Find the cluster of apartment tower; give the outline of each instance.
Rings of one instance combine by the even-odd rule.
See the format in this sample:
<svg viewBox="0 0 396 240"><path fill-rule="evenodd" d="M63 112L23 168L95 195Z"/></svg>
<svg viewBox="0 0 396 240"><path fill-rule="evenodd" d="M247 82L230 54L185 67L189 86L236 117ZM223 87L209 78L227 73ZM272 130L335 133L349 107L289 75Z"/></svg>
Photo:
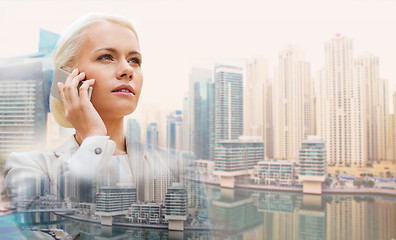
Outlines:
<svg viewBox="0 0 396 240"><path fill-rule="evenodd" d="M277 65L274 70L274 74L270 74L268 61L262 56L253 57L248 62L245 69L221 65L215 66L213 74L211 70L194 68L191 73L190 80L189 104L183 113L186 129L185 138L189 144L187 148L195 153L198 158L215 160L215 150L225 140L236 140L241 136L258 136L264 144L264 159L298 160L302 142L310 135L320 136L325 143L327 163L332 166L345 167L365 167L378 161L394 160L394 115L389 113L387 80L379 76L379 58L366 52L355 58L352 39L341 35L337 35L325 43L325 66L314 75L310 63L305 59L303 51L295 46L289 46L279 53Z"/></svg>

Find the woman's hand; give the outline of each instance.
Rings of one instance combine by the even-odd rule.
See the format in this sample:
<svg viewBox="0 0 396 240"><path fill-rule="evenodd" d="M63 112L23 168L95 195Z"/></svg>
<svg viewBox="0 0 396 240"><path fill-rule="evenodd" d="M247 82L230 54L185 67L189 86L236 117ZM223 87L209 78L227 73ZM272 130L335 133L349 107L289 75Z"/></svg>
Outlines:
<svg viewBox="0 0 396 240"><path fill-rule="evenodd" d="M94 85L95 81L94 79L85 80L78 92L77 87L79 82L85 79L85 72L79 73L78 69L74 69L68 77L65 82L65 84L61 83L58 83L58 88L62 101L65 112L65 116L68 121L72 124L76 131L80 136L82 141L86 138L90 136L105 136L107 132L105 125L103 121L89 99L88 94L88 88Z"/></svg>

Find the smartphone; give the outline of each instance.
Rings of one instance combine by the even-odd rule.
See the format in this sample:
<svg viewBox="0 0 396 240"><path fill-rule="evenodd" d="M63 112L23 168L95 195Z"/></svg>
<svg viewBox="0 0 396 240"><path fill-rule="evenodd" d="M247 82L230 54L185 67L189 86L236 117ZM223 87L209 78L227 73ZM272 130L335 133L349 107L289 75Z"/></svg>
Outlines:
<svg viewBox="0 0 396 240"><path fill-rule="evenodd" d="M51 89L51 95L60 100L61 100L61 98L59 94L58 86L58 82L66 83L65 82L70 73L60 68L57 68L54 73L53 81ZM92 87L91 85L88 89L88 94L89 100L91 100L92 92ZM80 81L77 87L78 92L79 90L79 89L83 83L84 81L85 80L81 81Z"/></svg>

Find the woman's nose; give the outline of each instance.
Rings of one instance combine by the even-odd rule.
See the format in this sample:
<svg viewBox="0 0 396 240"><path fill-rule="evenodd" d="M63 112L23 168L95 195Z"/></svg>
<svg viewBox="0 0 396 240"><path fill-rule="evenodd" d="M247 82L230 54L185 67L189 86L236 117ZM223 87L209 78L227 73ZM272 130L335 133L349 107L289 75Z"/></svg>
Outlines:
<svg viewBox="0 0 396 240"><path fill-rule="evenodd" d="M132 66L131 66L125 61L126 62L121 65L123 66L120 66L120 69L117 75L117 79L121 80L124 79L128 79L130 82L134 77L134 70Z"/></svg>

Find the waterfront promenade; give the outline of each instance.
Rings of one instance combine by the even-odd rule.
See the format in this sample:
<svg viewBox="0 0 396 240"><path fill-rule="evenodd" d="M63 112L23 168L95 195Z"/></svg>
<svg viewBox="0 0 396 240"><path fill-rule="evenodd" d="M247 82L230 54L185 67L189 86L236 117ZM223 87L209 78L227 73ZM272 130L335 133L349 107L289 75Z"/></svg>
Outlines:
<svg viewBox="0 0 396 240"><path fill-rule="evenodd" d="M167 229L168 229L168 224L145 224L139 223L121 222L113 221L112 225L117 226L127 227L146 228ZM78 214L70 215L59 212L54 212L55 214L59 216L76 220L88 222L98 224L100 225L101 223L99 218L96 219L88 217L85 215L76 215ZM198 226L193 226L185 225L184 228L186 230L212 230L210 225Z"/></svg>
<svg viewBox="0 0 396 240"><path fill-rule="evenodd" d="M371 188L352 188L348 187L340 188L332 188L326 187L322 189L322 194L362 194L377 195L395 197L396 199L396 190L391 190ZM266 190L274 191L295 192L303 192L303 187L293 187L277 186L257 184L241 184L236 183L235 188L247 189ZM203 183L213 185L220 186L220 182L216 181L204 180Z"/></svg>

